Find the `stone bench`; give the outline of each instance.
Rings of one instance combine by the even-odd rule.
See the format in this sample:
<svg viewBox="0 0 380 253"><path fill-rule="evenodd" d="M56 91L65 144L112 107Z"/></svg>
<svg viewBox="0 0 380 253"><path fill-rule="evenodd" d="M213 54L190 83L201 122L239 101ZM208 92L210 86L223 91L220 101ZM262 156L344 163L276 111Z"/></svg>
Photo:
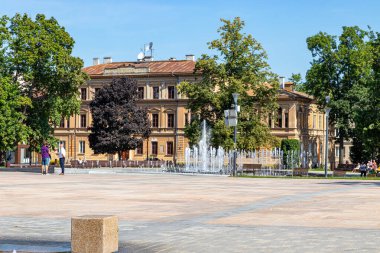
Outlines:
<svg viewBox="0 0 380 253"><path fill-rule="evenodd" d="M308 168L294 168L292 172L292 175L295 176L308 176Z"/></svg>
<svg viewBox="0 0 380 253"><path fill-rule="evenodd" d="M73 253L110 253L118 251L118 218L115 216L92 215L88 216L84 216L72 217L71 222L71 247Z"/></svg>
<svg viewBox="0 0 380 253"><path fill-rule="evenodd" d="M240 168L237 172L241 174L248 173L252 172L252 175L255 175L255 172L261 169L262 165L263 164L243 164L241 170Z"/></svg>

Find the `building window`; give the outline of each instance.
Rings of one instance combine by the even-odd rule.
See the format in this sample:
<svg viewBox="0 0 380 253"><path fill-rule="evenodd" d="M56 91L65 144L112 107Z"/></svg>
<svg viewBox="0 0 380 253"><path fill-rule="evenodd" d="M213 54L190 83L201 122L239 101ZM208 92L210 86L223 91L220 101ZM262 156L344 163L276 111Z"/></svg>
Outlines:
<svg viewBox="0 0 380 253"><path fill-rule="evenodd" d="M87 98L87 89L85 88L81 88L81 98L82 100L86 100Z"/></svg>
<svg viewBox="0 0 380 253"><path fill-rule="evenodd" d="M189 114L187 113L185 113L185 125L186 127L189 123Z"/></svg>
<svg viewBox="0 0 380 253"><path fill-rule="evenodd" d="M308 114L307 116L304 112L303 117L303 124L304 122L303 128L308 128L308 123L309 125L308 120Z"/></svg>
<svg viewBox="0 0 380 253"><path fill-rule="evenodd" d="M339 147L335 147L335 157L339 157L339 152L340 154L339 150Z"/></svg>
<svg viewBox="0 0 380 253"><path fill-rule="evenodd" d="M175 97L175 87L173 86L168 86L168 98L170 99L174 99Z"/></svg>
<svg viewBox="0 0 380 253"><path fill-rule="evenodd" d="M62 118L60 122L60 128L64 128L64 118Z"/></svg>
<svg viewBox="0 0 380 253"><path fill-rule="evenodd" d="M298 118L297 123L298 127L301 128L303 127L302 120L302 113L299 112L298 114Z"/></svg>
<svg viewBox="0 0 380 253"><path fill-rule="evenodd" d="M159 124L158 123L158 118L159 120L158 114L152 114L152 127L154 128L158 128Z"/></svg>
<svg viewBox="0 0 380 253"><path fill-rule="evenodd" d="M169 128L173 128L174 126L174 114L168 114L167 117L168 115L167 122L167 127Z"/></svg>
<svg viewBox="0 0 380 253"><path fill-rule="evenodd" d="M86 128L87 127L86 116L87 115L83 114L80 116L80 127L82 128Z"/></svg>
<svg viewBox="0 0 380 253"><path fill-rule="evenodd" d="M268 127L271 128L272 128L272 116L271 112L268 116Z"/></svg>
<svg viewBox="0 0 380 253"><path fill-rule="evenodd" d="M151 142L152 146L152 155L157 155L158 153L158 143L156 142Z"/></svg>
<svg viewBox="0 0 380 253"><path fill-rule="evenodd" d="M79 153L80 153L84 154L85 152L85 141L79 141Z"/></svg>
<svg viewBox="0 0 380 253"><path fill-rule="evenodd" d="M319 129L323 129L323 120L322 115L319 115Z"/></svg>
<svg viewBox="0 0 380 253"><path fill-rule="evenodd" d="M144 99L144 87L138 87L138 99Z"/></svg>
<svg viewBox="0 0 380 253"><path fill-rule="evenodd" d="M282 108L279 108L278 111L277 123L277 127L282 128Z"/></svg>
<svg viewBox="0 0 380 253"><path fill-rule="evenodd" d="M289 114L288 113L284 113L285 121L285 128L289 128Z"/></svg>
<svg viewBox="0 0 380 253"><path fill-rule="evenodd" d="M143 142L142 142L137 146L136 150L136 154L138 155L142 155L143 153Z"/></svg>
<svg viewBox="0 0 380 253"><path fill-rule="evenodd" d="M173 155L173 149L174 151L173 146L174 148L173 142L167 142L167 155Z"/></svg>
<svg viewBox="0 0 380 253"><path fill-rule="evenodd" d="M95 88L95 97L97 93L98 95L98 91L99 92L101 88Z"/></svg>
<svg viewBox="0 0 380 253"><path fill-rule="evenodd" d="M159 87L157 86L155 87L153 87L153 99L159 99Z"/></svg>
<svg viewBox="0 0 380 253"><path fill-rule="evenodd" d="M312 128L315 129L316 129L316 115L313 115Z"/></svg>
<svg viewBox="0 0 380 253"><path fill-rule="evenodd" d="M70 116L67 120L67 128L70 128Z"/></svg>

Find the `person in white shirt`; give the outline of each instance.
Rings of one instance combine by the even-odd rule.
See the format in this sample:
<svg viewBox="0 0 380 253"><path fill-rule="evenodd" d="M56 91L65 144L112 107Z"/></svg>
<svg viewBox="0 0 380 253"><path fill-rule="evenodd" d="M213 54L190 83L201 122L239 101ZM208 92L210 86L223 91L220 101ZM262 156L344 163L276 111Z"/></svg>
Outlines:
<svg viewBox="0 0 380 253"><path fill-rule="evenodd" d="M64 168L65 162L66 152L62 142L60 144L60 149L58 154L59 158L60 165L61 169L61 171L60 175L64 175Z"/></svg>

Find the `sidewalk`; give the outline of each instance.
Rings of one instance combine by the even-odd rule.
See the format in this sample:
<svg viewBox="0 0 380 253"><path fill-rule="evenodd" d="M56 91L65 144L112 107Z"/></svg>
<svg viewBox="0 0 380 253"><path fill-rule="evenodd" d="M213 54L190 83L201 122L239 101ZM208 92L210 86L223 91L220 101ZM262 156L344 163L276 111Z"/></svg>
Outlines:
<svg viewBox="0 0 380 253"><path fill-rule="evenodd" d="M380 187L380 181L310 179L284 180L276 178L247 178L204 176L188 176L168 174L139 174L135 173L113 174L83 174L47 177L31 173L13 173L5 172L0 174L0 245L19 243L55 242L57 247L70 244L70 221L72 216L100 214L119 216L119 242L123 252L200 252L204 253L227 252L342 252L378 252L378 238L380 238L380 222L373 218L379 216L380 202L376 201ZM356 239L358 234L365 234L367 239L358 244ZM372 210L372 215L363 215L367 210Z"/></svg>

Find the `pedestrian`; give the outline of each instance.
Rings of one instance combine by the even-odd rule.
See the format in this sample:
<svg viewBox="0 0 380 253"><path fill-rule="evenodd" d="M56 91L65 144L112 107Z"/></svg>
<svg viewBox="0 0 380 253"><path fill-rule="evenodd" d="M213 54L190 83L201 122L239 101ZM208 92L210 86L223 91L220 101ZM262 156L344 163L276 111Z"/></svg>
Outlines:
<svg viewBox="0 0 380 253"><path fill-rule="evenodd" d="M46 141L44 141L43 145L41 147L41 154L42 160L41 173L42 175L46 175L48 172L48 170L50 162L50 153L49 148Z"/></svg>
<svg viewBox="0 0 380 253"><path fill-rule="evenodd" d="M361 175L359 176L363 177L362 176L366 177L367 171L367 166L365 162L363 162L360 167L360 171Z"/></svg>
<svg viewBox="0 0 380 253"><path fill-rule="evenodd" d="M62 142L60 142L60 147L58 155L59 157L59 161L61 169L61 173L58 175L64 175L64 169L66 153L64 146Z"/></svg>

